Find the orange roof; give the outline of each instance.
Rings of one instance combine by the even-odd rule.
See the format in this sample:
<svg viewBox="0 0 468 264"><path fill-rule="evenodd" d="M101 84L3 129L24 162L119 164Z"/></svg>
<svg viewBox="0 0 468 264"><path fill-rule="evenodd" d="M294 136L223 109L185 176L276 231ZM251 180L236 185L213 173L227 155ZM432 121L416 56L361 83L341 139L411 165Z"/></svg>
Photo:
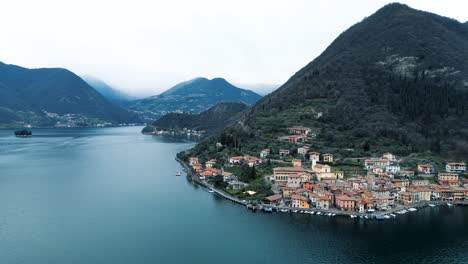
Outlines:
<svg viewBox="0 0 468 264"><path fill-rule="evenodd" d="M304 197L299 195L293 194L292 196L291 194L291 199L294 200L299 200L306 201L308 200Z"/></svg>
<svg viewBox="0 0 468 264"><path fill-rule="evenodd" d="M463 162L450 162L446 164L449 164L447 165L454 166L465 166L467 165Z"/></svg>

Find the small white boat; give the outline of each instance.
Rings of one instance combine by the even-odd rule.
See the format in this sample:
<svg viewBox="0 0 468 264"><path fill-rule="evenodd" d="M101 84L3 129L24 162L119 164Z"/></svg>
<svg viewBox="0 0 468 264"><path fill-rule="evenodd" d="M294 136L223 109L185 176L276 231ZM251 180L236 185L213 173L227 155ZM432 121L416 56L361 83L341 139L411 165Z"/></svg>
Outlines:
<svg viewBox="0 0 468 264"><path fill-rule="evenodd" d="M409 208L408 211L413 212L417 211L417 209L415 208Z"/></svg>
<svg viewBox="0 0 468 264"><path fill-rule="evenodd" d="M210 193L214 193L214 191L212 190L207 191Z"/></svg>
<svg viewBox="0 0 468 264"><path fill-rule="evenodd" d="M350 218L354 218L355 216L354 215L350 215Z"/></svg>
<svg viewBox="0 0 468 264"><path fill-rule="evenodd" d="M452 207L453 205L454 204L448 203L447 202L447 206Z"/></svg>
<svg viewBox="0 0 468 264"><path fill-rule="evenodd" d="M176 176L181 176L181 174L182 173L178 172L177 171Z"/></svg>
<svg viewBox="0 0 468 264"><path fill-rule="evenodd" d="M366 219L370 218L366 215L363 217Z"/></svg>
<svg viewBox="0 0 468 264"><path fill-rule="evenodd" d="M428 206L433 207L437 206L434 204L428 204Z"/></svg>
<svg viewBox="0 0 468 264"><path fill-rule="evenodd" d="M389 215L395 218L397 216L395 214L391 214Z"/></svg>
<svg viewBox="0 0 468 264"><path fill-rule="evenodd" d="M332 216L336 216L336 213L333 213Z"/></svg>
<svg viewBox="0 0 468 264"><path fill-rule="evenodd" d="M316 215L321 215L322 213L321 212L317 212Z"/></svg>
<svg viewBox="0 0 468 264"><path fill-rule="evenodd" d="M384 215L385 220L386 219L390 219L390 216L388 215Z"/></svg>
<svg viewBox="0 0 468 264"><path fill-rule="evenodd" d="M316 213L313 211L311 211L310 214L313 215Z"/></svg>
<svg viewBox="0 0 468 264"><path fill-rule="evenodd" d="M291 212L296 213L298 212L298 210L294 210Z"/></svg>

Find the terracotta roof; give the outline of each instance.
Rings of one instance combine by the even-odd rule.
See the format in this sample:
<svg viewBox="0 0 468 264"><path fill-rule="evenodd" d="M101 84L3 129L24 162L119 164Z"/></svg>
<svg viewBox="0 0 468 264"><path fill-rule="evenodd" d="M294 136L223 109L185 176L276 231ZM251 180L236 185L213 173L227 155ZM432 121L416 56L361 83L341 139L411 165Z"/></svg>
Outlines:
<svg viewBox="0 0 468 264"><path fill-rule="evenodd" d="M307 201L306 197L304 197L299 195L293 194L292 196L291 194L291 199L294 200L298 200Z"/></svg>
<svg viewBox="0 0 468 264"><path fill-rule="evenodd" d="M277 194L273 195L270 196L266 197L265 196L265 200L272 202L274 201L281 200L283 198L281 194Z"/></svg>

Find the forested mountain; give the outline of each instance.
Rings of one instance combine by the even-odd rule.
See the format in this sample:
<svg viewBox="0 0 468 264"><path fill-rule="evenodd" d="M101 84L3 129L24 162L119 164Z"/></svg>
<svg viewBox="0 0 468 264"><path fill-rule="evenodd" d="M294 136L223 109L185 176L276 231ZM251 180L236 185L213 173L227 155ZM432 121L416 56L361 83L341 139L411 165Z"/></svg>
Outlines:
<svg viewBox="0 0 468 264"><path fill-rule="evenodd" d="M83 76L82 78L91 86L102 95L107 99L113 103L118 105L124 107L129 104L132 100L136 100L137 98L131 96L110 86L110 85L103 81L97 78L90 76Z"/></svg>
<svg viewBox="0 0 468 264"><path fill-rule="evenodd" d="M186 128L193 130L202 130L207 132L206 135L211 135L223 128L227 125L238 119L240 115L250 107L242 103L220 103L203 112L198 114L180 113L170 113L162 117L143 129L143 132L151 132L156 129L163 130L178 130Z"/></svg>
<svg viewBox="0 0 468 264"><path fill-rule="evenodd" d="M468 27L456 20L417 10L401 4L389 4L342 33L322 54L295 74L276 91L263 98L253 107L241 126L234 126L224 130L222 138L232 138L224 143L229 147L241 148L257 151L266 146L279 135L286 133L288 126L299 125L310 127L318 135L311 146L318 150L328 150L344 156L360 156L391 151L401 155L413 153L429 152L435 155L459 157L468 156ZM195 150L207 149L201 144Z"/></svg>
<svg viewBox="0 0 468 264"><path fill-rule="evenodd" d="M28 69L13 65L8 65L0 62L0 126L22 126L26 125L39 126L78 126L95 125L105 123L125 123L138 121L137 116L109 102L100 94L79 77L66 69L54 68Z"/></svg>
<svg viewBox="0 0 468 264"><path fill-rule="evenodd" d="M211 80L204 78L198 78L181 83L158 95L136 101L128 108L139 113L147 120L153 121L163 115L173 112L200 113L221 102L236 102L251 105L259 100L261 96L249 90L239 88L231 84L222 78L215 78Z"/></svg>

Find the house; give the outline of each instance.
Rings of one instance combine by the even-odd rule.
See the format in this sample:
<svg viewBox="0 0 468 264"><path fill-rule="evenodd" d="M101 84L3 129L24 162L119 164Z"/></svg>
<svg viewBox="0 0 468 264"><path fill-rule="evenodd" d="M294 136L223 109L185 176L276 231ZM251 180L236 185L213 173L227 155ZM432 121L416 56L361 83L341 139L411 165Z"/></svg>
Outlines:
<svg viewBox="0 0 468 264"><path fill-rule="evenodd" d="M300 159L293 159L292 162L293 167L300 167L302 166L301 161Z"/></svg>
<svg viewBox="0 0 468 264"><path fill-rule="evenodd" d="M308 170L301 167L275 167L277 168L273 168L273 180L277 185L281 185L285 186L287 183L290 176L290 175L294 175L302 173L304 173L310 176L311 170Z"/></svg>
<svg viewBox="0 0 468 264"><path fill-rule="evenodd" d="M227 172L228 171L223 171L222 174L224 182L229 182L227 181L234 180L236 178L238 178L234 176L233 173Z"/></svg>
<svg viewBox="0 0 468 264"><path fill-rule="evenodd" d="M244 157L242 156L234 156L229 158L229 163L232 164L240 164L243 159L244 161Z"/></svg>
<svg viewBox="0 0 468 264"><path fill-rule="evenodd" d="M393 174L396 174L400 172L400 166L396 163L392 163L386 166L385 167L385 172Z"/></svg>
<svg viewBox="0 0 468 264"><path fill-rule="evenodd" d="M290 151L285 149L280 149L279 152L280 157L281 156L285 156L290 154Z"/></svg>
<svg viewBox="0 0 468 264"><path fill-rule="evenodd" d="M309 147L307 146L302 146L304 147L300 147L297 149L297 153L303 155L307 154L308 150L309 152Z"/></svg>
<svg viewBox="0 0 468 264"><path fill-rule="evenodd" d="M216 159L212 159L206 162L205 163L205 167L209 168L213 167L216 163Z"/></svg>
<svg viewBox="0 0 468 264"><path fill-rule="evenodd" d="M411 183L411 185L416 186L425 186L429 185L429 181L427 180L413 180Z"/></svg>
<svg viewBox="0 0 468 264"><path fill-rule="evenodd" d="M229 187L231 187L231 189L236 190L242 189L248 187L248 184L240 181L232 181L228 182Z"/></svg>
<svg viewBox="0 0 468 264"><path fill-rule="evenodd" d="M196 164L192 164L193 171L194 170L198 172L202 170L202 164L198 163L194 163Z"/></svg>
<svg viewBox="0 0 468 264"><path fill-rule="evenodd" d="M329 153L325 153L323 156L323 161L326 162L333 162L334 160L333 155Z"/></svg>
<svg viewBox="0 0 468 264"><path fill-rule="evenodd" d="M281 202L283 198L281 194L275 194L264 198L263 202L267 204L277 204Z"/></svg>
<svg viewBox="0 0 468 264"><path fill-rule="evenodd" d="M309 134L310 130L309 128L303 127L291 127L293 128L289 128L289 134L294 135L301 135L305 136Z"/></svg>
<svg viewBox="0 0 468 264"><path fill-rule="evenodd" d="M466 164L463 162L450 162L446 164L446 172L463 173L466 171Z"/></svg>
<svg viewBox="0 0 468 264"><path fill-rule="evenodd" d="M204 180L205 180L209 177L213 176L211 172L209 171L205 171L207 170L203 171L200 173L200 178Z"/></svg>
<svg viewBox="0 0 468 264"><path fill-rule="evenodd" d="M291 196L291 207L298 208L310 208L310 206L307 201L307 199L306 197L294 194L292 195Z"/></svg>
<svg viewBox="0 0 468 264"><path fill-rule="evenodd" d="M434 173L434 169L432 165L427 163L425 164L418 164L417 169L418 167L418 173L423 174L432 174Z"/></svg>
<svg viewBox="0 0 468 264"><path fill-rule="evenodd" d="M335 197L335 204L338 209L348 211L354 210L356 206L356 199L345 195L339 195Z"/></svg>
<svg viewBox="0 0 468 264"><path fill-rule="evenodd" d="M302 184L302 188L309 189L309 190L313 190L314 188L314 184L310 182L306 181L303 181Z"/></svg>
<svg viewBox="0 0 468 264"><path fill-rule="evenodd" d="M399 175L403 177L408 177L410 178L414 177L415 173L413 170L400 170L398 174Z"/></svg>
<svg viewBox="0 0 468 264"><path fill-rule="evenodd" d="M256 157L246 155L245 157L244 155L244 159L250 168L251 167L258 165L262 163L262 160Z"/></svg>
<svg viewBox="0 0 468 264"><path fill-rule="evenodd" d="M341 171L332 171L330 166L328 165L320 164L317 164L313 165L312 170L315 174L317 178L318 181L326 180L330 180L343 179L344 175L345 174Z"/></svg>
<svg viewBox="0 0 468 264"><path fill-rule="evenodd" d="M300 188L302 184L302 178L300 174L292 174L290 175L289 176L286 185L286 187L293 188Z"/></svg>
<svg viewBox="0 0 468 264"><path fill-rule="evenodd" d="M317 207L318 209L327 210L330 208L331 202L331 197L324 195L326 196L319 196L317 200Z"/></svg>
<svg viewBox="0 0 468 264"><path fill-rule="evenodd" d="M300 141L301 137L300 136L292 135L290 136L288 136L288 141L292 143L296 143L296 142Z"/></svg>
<svg viewBox="0 0 468 264"><path fill-rule="evenodd" d="M398 194L399 202L405 205L413 203L412 202L412 194L408 192L401 192Z"/></svg>
<svg viewBox="0 0 468 264"><path fill-rule="evenodd" d="M310 155L309 160L312 161L319 161L320 159L320 153L316 152L309 152L309 157Z"/></svg>
<svg viewBox="0 0 468 264"><path fill-rule="evenodd" d="M264 158L263 159L267 157L270 153L270 149L265 149L261 151L260 154L260 158Z"/></svg>
<svg viewBox="0 0 468 264"><path fill-rule="evenodd" d="M391 161L396 161L396 156L393 154L389 152L385 153L380 157L383 159L385 159Z"/></svg>
<svg viewBox="0 0 468 264"><path fill-rule="evenodd" d="M189 160L189 165L192 166L194 164L198 164L199 162L198 157L190 157Z"/></svg>
<svg viewBox="0 0 468 264"><path fill-rule="evenodd" d="M370 159L366 159L364 162L365 167L367 170L371 170L375 167L385 168L386 166L390 165L390 161L386 159L376 159L372 158Z"/></svg>
<svg viewBox="0 0 468 264"><path fill-rule="evenodd" d="M439 173L438 176L438 182L440 185L457 186L459 185L459 175L456 173Z"/></svg>

